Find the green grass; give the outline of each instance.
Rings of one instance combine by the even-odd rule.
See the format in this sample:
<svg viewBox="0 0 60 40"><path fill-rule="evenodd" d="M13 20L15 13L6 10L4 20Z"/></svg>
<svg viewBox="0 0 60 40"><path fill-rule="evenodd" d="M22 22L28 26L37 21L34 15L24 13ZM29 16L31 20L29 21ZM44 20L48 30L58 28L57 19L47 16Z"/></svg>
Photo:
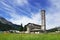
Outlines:
<svg viewBox="0 0 60 40"><path fill-rule="evenodd" d="M0 33L0 40L60 40L60 34L17 34L5 33Z"/></svg>

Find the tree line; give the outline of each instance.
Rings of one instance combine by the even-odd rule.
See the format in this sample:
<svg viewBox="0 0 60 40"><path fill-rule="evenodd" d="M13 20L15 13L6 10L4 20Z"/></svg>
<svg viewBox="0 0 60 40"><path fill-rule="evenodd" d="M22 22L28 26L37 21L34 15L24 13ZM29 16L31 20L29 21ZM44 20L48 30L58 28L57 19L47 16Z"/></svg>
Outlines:
<svg viewBox="0 0 60 40"><path fill-rule="evenodd" d="M4 24L0 22L0 31L4 31L15 30L22 31L26 31L27 29L25 25L24 28L22 24L20 25L12 25Z"/></svg>

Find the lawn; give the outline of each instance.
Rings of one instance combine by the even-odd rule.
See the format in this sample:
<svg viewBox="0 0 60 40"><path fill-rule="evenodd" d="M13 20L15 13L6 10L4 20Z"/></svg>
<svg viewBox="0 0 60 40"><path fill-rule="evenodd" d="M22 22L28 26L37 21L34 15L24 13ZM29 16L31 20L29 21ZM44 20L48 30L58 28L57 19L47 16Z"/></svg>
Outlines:
<svg viewBox="0 0 60 40"><path fill-rule="evenodd" d="M8 33L0 33L0 40L60 40L60 34L20 34Z"/></svg>

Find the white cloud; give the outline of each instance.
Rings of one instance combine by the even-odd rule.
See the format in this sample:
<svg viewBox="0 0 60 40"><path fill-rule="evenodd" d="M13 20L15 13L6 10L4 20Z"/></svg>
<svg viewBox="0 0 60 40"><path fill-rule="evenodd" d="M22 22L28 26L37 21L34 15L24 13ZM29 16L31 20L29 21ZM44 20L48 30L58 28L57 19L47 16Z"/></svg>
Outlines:
<svg viewBox="0 0 60 40"><path fill-rule="evenodd" d="M59 26L60 26L60 13L59 15L60 12L56 12L54 13L50 13L46 15L47 22L47 26L48 30L49 28L53 28Z"/></svg>
<svg viewBox="0 0 60 40"><path fill-rule="evenodd" d="M0 1L0 4L4 6L1 6L0 9L2 8L10 11L13 9L11 6L2 1Z"/></svg>
<svg viewBox="0 0 60 40"><path fill-rule="evenodd" d="M46 15L47 19L47 29L53 28L59 26L60 26L60 0L50 0L51 2L51 8L48 8L47 13L49 14Z"/></svg>
<svg viewBox="0 0 60 40"><path fill-rule="evenodd" d="M46 12L46 23L47 23L47 29L54 28L55 26L60 26L60 0L48 0L51 1L51 7L50 8L48 8L48 10L46 10L47 12ZM39 24L39 25L41 24L41 17L40 17L40 12L36 13L35 14L31 13L32 15L31 16L32 18L30 18L26 16L21 16L21 15L18 15L14 9L15 9L10 6L2 2L1 2L3 5L5 5L6 7L4 7L6 9L12 12L9 12L9 14L13 18L9 19L10 21L13 22L14 24L19 24L20 25L22 23L23 25L26 25L27 23L35 23L35 24ZM14 5L16 4L16 5L24 5L24 4L28 4L28 1L27 0L14 0L14 3L16 3ZM23 10L20 10L23 11ZM26 13L26 12L24 11ZM12 11L11 10L12 10ZM29 14L28 15L29 15Z"/></svg>
<svg viewBox="0 0 60 40"><path fill-rule="evenodd" d="M14 3L17 5L21 5L28 4L28 1L26 0L14 0Z"/></svg>
<svg viewBox="0 0 60 40"><path fill-rule="evenodd" d="M25 25L29 23L41 24L40 23L40 13L36 13L38 14L34 14L33 13L32 18L30 18L26 16L18 16L17 14L17 17L12 16L14 17L13 18L9 20L15 24L19 24L20 26L21 22L24 26ZM15 15L15 14L14 13L14 15Z"/></svg>

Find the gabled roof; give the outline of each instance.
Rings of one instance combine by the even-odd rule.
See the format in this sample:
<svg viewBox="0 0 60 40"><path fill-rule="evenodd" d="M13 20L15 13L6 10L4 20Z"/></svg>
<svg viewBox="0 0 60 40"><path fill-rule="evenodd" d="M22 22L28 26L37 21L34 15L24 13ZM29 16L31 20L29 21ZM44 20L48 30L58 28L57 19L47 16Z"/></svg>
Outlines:
<svg viewBox="0 0 60 40"><path fill-rule="evenodd" d="M30 24L36 26L42 26L37 24L31 23L29 23L25 26L28 26Z"/></svg>

